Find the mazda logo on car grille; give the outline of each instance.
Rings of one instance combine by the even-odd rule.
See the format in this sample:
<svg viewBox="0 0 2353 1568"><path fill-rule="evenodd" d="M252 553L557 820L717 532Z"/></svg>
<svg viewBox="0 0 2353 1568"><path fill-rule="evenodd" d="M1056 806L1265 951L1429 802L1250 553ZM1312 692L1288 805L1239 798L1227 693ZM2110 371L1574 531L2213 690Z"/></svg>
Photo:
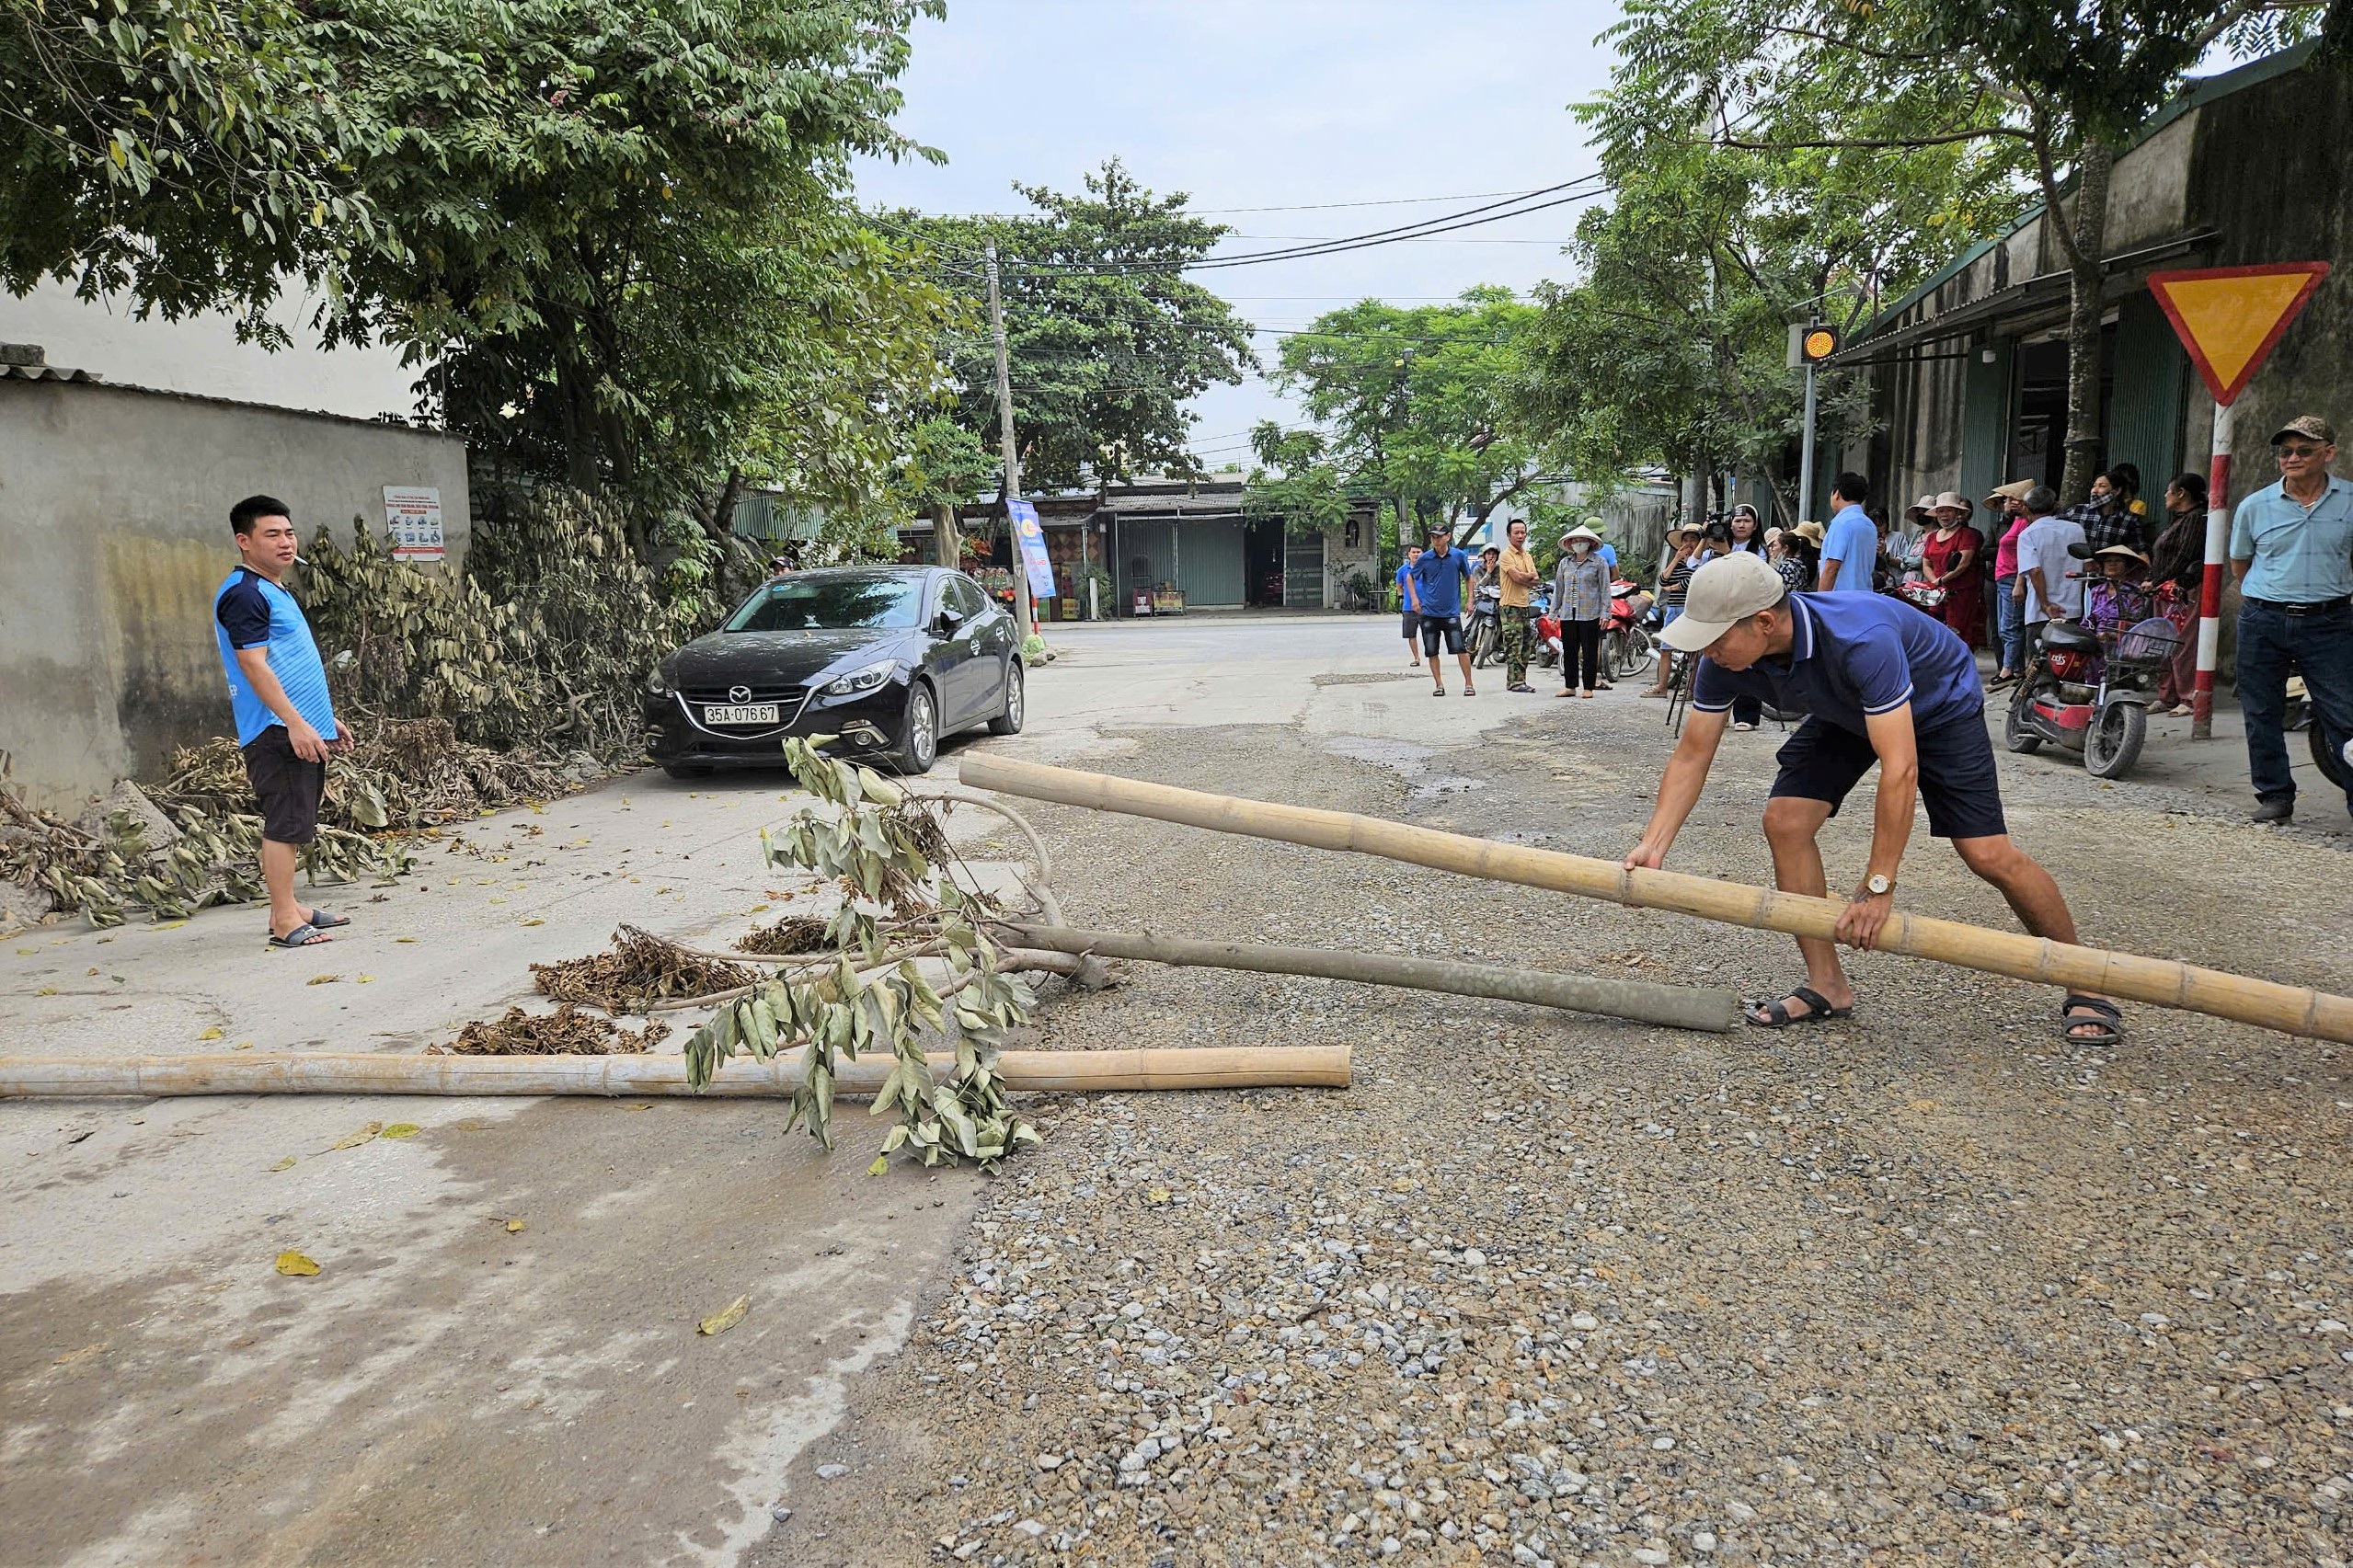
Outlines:
<svg viewBox="0 0 2353 1568"><path fill-rule="evenodd" d="M738 704L748 703L752 695L752 691L748 686L735 685L729 688L729 697L730 702Z"/></svg>

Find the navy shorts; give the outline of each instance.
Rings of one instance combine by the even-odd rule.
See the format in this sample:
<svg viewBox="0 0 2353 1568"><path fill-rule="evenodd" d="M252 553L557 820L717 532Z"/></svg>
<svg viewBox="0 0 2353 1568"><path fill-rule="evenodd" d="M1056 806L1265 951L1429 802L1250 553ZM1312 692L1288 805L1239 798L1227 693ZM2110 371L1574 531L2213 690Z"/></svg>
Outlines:
<svg viewBox="0 0 2353 1568"><path fill-rule="evenodd" d="M272 724L242 750L249 780L261 807L262 834L266 840L290 845L307 845L315 840L326 772L325 764L304 761L295 752L288 731L282 724Z"/></svg>
<svg viewBox="0 0 2353 1568"><path fill-rule="evenodd" d="M1415 611L1408 609L1403 612L1403 636L1409 641L1418 639L1420 617Z"/></svg>
<svg viewBox="0 0 2353 1568"><path fill-rule="evenodd" d="M1960 722L1916 733L1920 798L1927 809L1931 835L1950 840L2006 835L1991 739L1981 722ZM1812 716L1804 721L1776 754L1780 770L1769 795L1827 802L1833 817L1845 797L1878 760L1867 737Z"/></svg>

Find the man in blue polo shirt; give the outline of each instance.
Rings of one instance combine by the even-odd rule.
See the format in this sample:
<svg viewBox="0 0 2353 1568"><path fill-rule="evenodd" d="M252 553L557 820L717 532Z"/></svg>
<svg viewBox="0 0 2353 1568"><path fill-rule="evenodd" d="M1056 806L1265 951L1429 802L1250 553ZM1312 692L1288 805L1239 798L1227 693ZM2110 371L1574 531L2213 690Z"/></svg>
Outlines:
<svg viewBox="0 0 2353 1568"><path fill-rule="evenodd" d="M1870 485L1865 476L1849 472L1837 475L1831 498L1836 510L1827 529L1820 552L1819 591L1867 593L1874 590L1874 569L1879 551L1878 529L1864 509Z"/></svg>
<svg viewBox="0 0 2353 1568"><path fill-rule="evenodd" d="M261 865L270 901L270 941L275 946L298 947L329 940L323 931L350 923L349 917L304 907L294 896L294 874L302 847L314 841L328 753L350 749L350 737L334 715L322 660L302 610L281 581L296 560L296 534L285 502L254 495L232 508L230 522L242 562L222 584L214 598L215 630L248 777L262 807Z"/></svg>
<svg viewBox="0 0 2353 1568"><path fill-rule="evenodd" d="M2244 598L2237 624L2238 684L2255 796L2255 822L2285 821L2292 816L2296 792L2283 732L2286 683L2291 666L2302 674L2324 743L2341 750L2353 743L2353 483L2329 473L2336 449L2332 426L2315 415L2293 418L2271 437L2281 480L2245 498L2235 513L2228 552Z"/></svg>
<svg viewBox="0 0 2353 1568"><path fill-rule="evenodd" d="M1464 696L1475 696L1471 660L1463 639L1460 622L1463 583L1471 577L1474 566L1468 554L1452 545L1452 522L1442 520L1429 526L1429 546L1415 560L1406 580L1408 605L1418 616L1422 648L1436 687L1435 696L1446 695L1440 658L1440 647L1456 656L1463 676Z"/></svg>
<svg viewBox="0 0 2353 1568"><path fill-rule="evenodd" d="M1968 867L1998 888L2031 933L2060 943L2078 942L2071 913L2052 877L2008 839L1975 658L1951 629L1887 595L1791 594L1772 565L1750 552L1713 559L1691 578L1683 614L1661 635L1668 647L1700 654L1685 731L1664 773L1651 819L1624 866L1657 869L1699 797L1736 697L1747 696L1809 715L1783 747L1763 823L1781 890L1823 898L1828 883L1816 836L1871 766L1879 766L1873 841L1865 875L1836 925L1836 940L1867 951L1886 921L1917 800L1925 804L1932 835L1949 839ZM1749 1022L1771 1028L1846 1015L1855 998L1831 941L1799 938L1808 979L1780 1000L1749 1004ZM2062 1006L2061 1036L2080 1045L2120 1042L2121 1016L2112 1001L2092 993L2069 992Z"/></svg>

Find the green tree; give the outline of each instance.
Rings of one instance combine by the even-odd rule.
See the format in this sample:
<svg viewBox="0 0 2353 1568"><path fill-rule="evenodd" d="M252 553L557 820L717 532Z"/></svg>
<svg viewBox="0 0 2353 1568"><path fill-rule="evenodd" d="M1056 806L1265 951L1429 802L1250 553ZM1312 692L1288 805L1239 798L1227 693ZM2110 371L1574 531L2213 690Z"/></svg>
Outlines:
<svg viewBox="0 0 2353 1568"><path fill-rule="evenodd" d="M717 532L746 475L783 486L799 500L845 507L872 493L935 378L934 344L954 319L950 301L915 276L901 247L868 231L845 201L847 153L912 151L890 126L912 17L936 7L911 0L362 0L326 26L341 52L375 62L357 89L369 120L404 128L392 147L362 166L364 189L409 249L407 259L363 269L346 331L385 330L430 367L427 383L448 420L513 472L614 488L653 508L681 506Z"/></svg>
<svg viewBox="0 0 2353 1568"><path fill-rule="evenodd" d="M1326 532L1344 523L1350 509L1349 479L1334 461L1326 437L1312 429L1285 430L1276 420L1257 423L1250 437L1257 463L1247 478L1245 509L1253 515L1282 521L1287 533L1306 535Z"/></svg>
<svg viewBox="0 0 2353 1568"><path fill-rule="evenodd" d="M283 340L263 314L290 277L339 292L353 255L396 251L355 187L356 161L384 146L389 131L354 113L342 88L342 65L293 0L12 0L0 12L0 285L19 295L49 277L73 280L86 297L112 292L171 318L214 307L235 310L245 336Z"/></svg>
<svg viewBox="0 0 2353 1568"><path fill-rule="evenodd" d="M1026 216L977 218L889 213L887 226L922 241L938 257L941 280L965 299L977 329L952 338L947 347L958 391L955 419L993 444L997 429L993 341L986 329L982 247L994 245L998 259L1023 485L1033 491L1113 483L1141 472L1198 476L1186 402L1212 383L1237 383L1257 362L1245 324L1224 300L1184 276L1229 230L1187 213L1188 195L1156 196L1114 159L1085 177L1084 193L1067 196L1039 186L1015 188L1038 211Z"/></svg>
<svg viewBox="0 0 2353 1568"><path fill-rule="evenodd" d="M1523 340L1538 312L1499 286L1466 290L1459 303L1406 308L1369 299L1320 316L1308 330L1285 338L1273 382L1296 397L1324 434L1316 463L1328 465L1346 486L1390 499L1402 540L1410 540L1417 525L1440 515L1475 529L1500 503L1522 492L1536 479L1539 447L1513 415L1513 388L1524 372ZM1264 464L1282 450L1279 440L1253 438Z"/></svg>
<svg viewBox="0 0 2353 1568"><path fill-rule="evenodd" d="M1896 185L1913 179L1913 156L1980 148L1984 167L2014 165L2051 214L2071 278L2069 426L2062 499L2080 500L2088 491L2096 457L2103 264L2109 168L2137 126L2179 87L2185 73L2221 39L2243 46L2281 43L2319 25L2321 6L2296 0L2072 0L2054 7L2020 7L2002 0L1890 0L1865 7L1833 0L1637 0L1610 34L1648 108L1640 118L1670 136L1702 140L1718 150L1801 158L1815 154L1900 155L1903 161L1886 172Z"/></svg>

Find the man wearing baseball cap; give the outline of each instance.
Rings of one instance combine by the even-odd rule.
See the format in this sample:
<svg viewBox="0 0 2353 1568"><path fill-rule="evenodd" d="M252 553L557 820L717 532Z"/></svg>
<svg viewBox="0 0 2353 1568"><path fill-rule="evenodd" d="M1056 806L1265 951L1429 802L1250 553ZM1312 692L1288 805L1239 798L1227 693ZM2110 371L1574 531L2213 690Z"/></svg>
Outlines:
<svg viewBox="0 0 2353 1568"><path fill-rule="evenodd" d="M1423 651L1435 684L1434 696L1446 696L1440 657L1440 647L1456 656L1463 676L1464 696L1475 696L1470 657L1463 643L1460 623L1463 583L1472 576L1473 567L1469 555L1452 545L1451 521L1441 519L1429 525L1429 545L1415 561L1406 582L1409 607L1418 614Z"/></svg>
<svg viewBox="0 0 2353 1568"><path fill-rule="evenodd" d="M2255 822L2286 821L2293 813L2296 790L2284 736L2286 684L2291 667L2302 675L2324 743L2337 750L2353 744L2353 483L2329 473L2336 450L2333 427L2316 415L2303 415L2289 421L2270 437L2282 478L2242 500L2234 518L2228 552L2244 597L2237 625L2237 676L2256 805L2252 815Z"/></svg>
<svg viewBox="0 0 2353 1568"><path fill-rule="evenodd" d="M1837 941L1867 951L1888 918L1917 801L1926 804L1931 835L1949 839L1968 868L1999 889L2031 933L2060 943L2078 942L2071 913L2052 877L2008 838L1975 658L1950 629L1887 595L1791 593L1769 563L1743 553L1711 561L1691 578L1683 614L1660 635L1667 647L1702 656L1694 675L1691 715L1661 780L1652 818L1624 866L1657 869L1699 797L1736 697L1747 695L1808 716L1782 748L1763 824L1781 890L1825 897L1828 884L1816 836L1875 762L1880 769L1872 844L1865 874L1835 926ZM1808 977L1781 1000L1749 1004L1749 1022L1772 1028L1847 1015L1855 997L1831 940L1798 939ZM2122 1039L2120 1013L2105 996L2070 991L2062 1006L2061 1036L2077 1044L2113 1044Z"/></svg>

